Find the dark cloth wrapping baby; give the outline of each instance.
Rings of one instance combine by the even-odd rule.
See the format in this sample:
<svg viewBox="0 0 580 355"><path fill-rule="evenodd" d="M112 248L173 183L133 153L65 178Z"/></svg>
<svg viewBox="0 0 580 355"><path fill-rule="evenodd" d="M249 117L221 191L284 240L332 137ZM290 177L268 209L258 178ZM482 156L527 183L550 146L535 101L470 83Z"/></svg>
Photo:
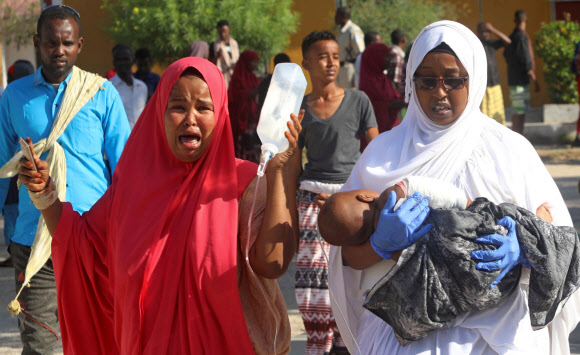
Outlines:
<svg viewBox="0 0 580 355"><path fill-rule="evenodd" d="M364 307L388 323L394 330L396 337L402 345L423 338L430 332L446 326L456 318L469 312L493 308L500 304L518 287L522 265L515 266L494 289L489 288L501 271L490 272L474 268L478 262L470 257L471 251L497 248L492 245L475 242L478 237L492 233L508 234L504 227L496 225L496 221L506 216L513 218L517 224L517 232L520 248L531 265L528 299L531 321L533 329L539 329L549 324L570 296L580 285L580 247L577 233L573 227L558 227L535 216L532 212L508 203L497 205L484 198L478 198L466 211L432 209L426 222L434 226L427 235L403 252L395 267L372 288L365 300Z"/></svg>

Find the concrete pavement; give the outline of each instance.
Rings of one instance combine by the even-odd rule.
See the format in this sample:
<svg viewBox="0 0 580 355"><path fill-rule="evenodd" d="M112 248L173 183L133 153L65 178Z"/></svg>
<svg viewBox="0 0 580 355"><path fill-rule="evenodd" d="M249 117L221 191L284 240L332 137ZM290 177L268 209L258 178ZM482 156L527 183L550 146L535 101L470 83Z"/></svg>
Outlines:
<svg viewBox="0 0 580 355"><path fill-rule="evenodd" d="M580 176L580 157L580 148L570 148L573 155L560 162L556 159L546 159L550 162L546 166L554 178L565 200L573 219L575 228L580 231L580 195L578 191L578 180ZM0 355L13 355L20 354L20 345L16 318L12 318L5 307L13 297L15 293L13 268L0 268ZM295 263L292 263L287 273L279 281L289 312L292 329L292 346L291 355L301 355L305 353L305 343L306 339L302 322L298 311L294 294L294 283ZM580 326L570 336L570 347L573 354L580 355ZM0 238L0 260L4 259L7 255L4 245L3 238ZM0 218L0 237L3 233L3 218ZM549 149L546 149L546 156L550 156ZM62 350L56 354L62 354Z"/></svg>

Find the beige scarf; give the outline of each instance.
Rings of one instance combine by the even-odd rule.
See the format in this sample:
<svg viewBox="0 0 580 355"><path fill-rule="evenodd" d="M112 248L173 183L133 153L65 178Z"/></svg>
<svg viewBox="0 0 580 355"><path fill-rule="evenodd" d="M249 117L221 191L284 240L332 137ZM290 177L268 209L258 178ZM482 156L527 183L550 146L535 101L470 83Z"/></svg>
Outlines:
<svg viewBox="0 0 580 355"><path fill-rule="evenodd" d="M106 80L98 75L84 71L75 66L73 69L71 78L68 84L58 113L53 123L52 129L48 137L39 141L34 144L34 150L38 156L48 151L47 161L49 165L51 177L56 185L59 199L64 202L66 195L66 159L63 148L56 142L71 121L84 105L100 90L104 90L102 85ZM35 237L26 269L24 283L13 301L9 304L8 308L14 316L20 312L20 306L17 300L24 286L29 285L30 280L48 260L51 254L51 246L52 238L47 228L42 215L39 220ZM0 178L9 178L19 173L19 162L23 157L22 151L18 151L0 170Z"/></svg>

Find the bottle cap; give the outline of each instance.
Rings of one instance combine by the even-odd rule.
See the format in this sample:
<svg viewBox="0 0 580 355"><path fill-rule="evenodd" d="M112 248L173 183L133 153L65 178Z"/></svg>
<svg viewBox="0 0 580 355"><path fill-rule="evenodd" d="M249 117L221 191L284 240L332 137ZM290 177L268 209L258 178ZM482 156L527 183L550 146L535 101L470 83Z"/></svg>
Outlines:
<svg viewBox="0 0 580 355"><path fill-rule="evenodd" d="M263 143L261 147L262 154L267 151L270 153L271 157L272 157L278 153L278 149L277 146L271 143Z"/></svg>

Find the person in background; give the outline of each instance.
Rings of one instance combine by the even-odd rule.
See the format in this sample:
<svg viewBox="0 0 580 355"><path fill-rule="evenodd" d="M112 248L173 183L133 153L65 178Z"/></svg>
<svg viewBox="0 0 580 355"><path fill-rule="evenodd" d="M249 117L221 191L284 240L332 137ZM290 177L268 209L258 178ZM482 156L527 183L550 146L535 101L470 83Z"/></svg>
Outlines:
<svg viewBox="0 0 580 355"><path fill-rule="evenodd" d="M205 59L209 59L209 45L207 42L203 41L194 41L189 45L187 56L195 57L199 57Z"/></svg>
<svg viewBox="0 0 580 355"><path fill-rule="evenodd" d="M529 83L534 81L535 87L535 91L539 92L540 88L534 71L535 67L533 51L530 38L526 32L527 15L524 10L517 10L514 15L514 21L516 25L509 37L512 43L504 49L504 57L506 58L508 69L508 83L510 87L510 93L511 105L514 112L512 116L512 130L518 133L523 134L525 119L525 114L529 111L530 98Z"/></svg>
<svg viewBox="0 0 580 355"><path fill-rule="evenodd" d="M11 239L15 231L16 222L18 215L18 189L17 185L18 177L15 176L10 179L10 183L3 210L2 211L4 215L4 232L5 244L8 248ZM28 60L17 60L8 70L8 76L7 80L9 84L14 81L30 75L34 73L34 68ZM10 255L6 260L0 262L0 267L12 267L13 265Z"/></svg>
<svg viewBox="0 0 580 355"><path fill-rule="evenodd" d="M230 36L230 28L228 20L220 20L217 24L218 39L212 43L212 55L214 62L218 67L222 73L226 82L228 86L232 77L235 65L240 57L239 49L237 41Z"/></svg>
<svg viewBox="0 0 580 355"><path fill-rule="evenodd" d="M409 55L412 49L413 43L413 41L411 41L408 45L405 51L405 62L404 67L406 72L406 68L408 61Z"/></svg>
<svg viewBox="0 0 580 355"><path fill-rule="evenodd" d="M372 104L378 126L378 130L379 134L383 132L388 131L400 123L398 115L400 109L391 107L394 101L403 97L396 89L389 77L384 73L388 63L387 59L393 51L386 45L382 43L371 43L365 50L362 55L361 66L361 81L359 89L365 93L369 98ZM367 143L363 136L361 147L361 152L366 146Z"/></svg>
<svg viewBox="0 0 580 355"><path fill-rule="evenodd" d="M34 47L42 65L35 73L9 84L0 100L0 178L0 208L4 203L4 198L9 187L9 177L18 174L19 167L15 160L22 156L18 143L19 137L29 137L36 142L35 149L41 159L51 161L57 167L53 176L59 191L78 213L86 212L102 195L110 185L114 171L130 132L130 128L120 96L111 83L97 74L87 73L74 65L83 47L80 17L77 11L68 6L54 5L45 8L39 16L36 33L33 38ZM9 249L14 265L16 290L22 289L18 301L22 313L17 317L24 354L51 354L57 343L59 331L55 279L52 259L45 260L41 269L30 281L29 286L22 288L32 246L34 240L45 240L50 237L47 227L39 227L41 213L32 205L28 190L22 187L19 191L19 215Z"/></svg>
<svg viewBox="0 0 580 355"><path fill-rule="evenodd" d="M571 65L571 70L576 76L577 89L580 97L580 73L578 69L580 66L580 42L578 42L575 47L574 56ZM575 146L580 146L580 113L577 121L576 132L576 137L572 145ZM580 184L579 187L580 190Z"/></svg>
<svg viewBox="0 0 580 355"><path fill-rule="evenodd" d="M382 38L381 37L377 32L371 31L364 34L365 49L372 43L376 42L380 43L382 42ZM357 57L355 63L355 87L359 89L360 81L360 77L361 59L362 51Z"/></svg>
<svg viewBox="0 0 580 355"><path fill-rule="evenodd" d="M490 23L483 22L478 24L478 36L482 43L486 53L487 63L487 85L486 92L481 105L481 111L486 115L505 125L506 122L504 104L497 64L496 51L501 48L510 45L511 41L509 37L497 29ZM492 39L491 34L496 36L500 39Z"/></svg>
<svg viewBox="0 0 580 355"><path fill-rule="evenodd" d="M272 78L272 74L268 74L267 76L263 78L258 87L257 100L258 109L258 113L260 113L262 109ZM275 66L281 63L289 63L291 62L290 58L287 54L283 53L278 53L273 60Z"/></svg>
<svg viewBox="0 0 580 355"><path fill-rule="evenodd" d="M148 90L146 84L142 81L133 77L131 71L134 60L132 50L128 46L121 44L117 44L113 49L113 64L117 74L110 80L120 94L129 122L131 129L134 127L138 119L146 104L148 96Z"/></svg>
<svg viewBox="0 0 580 355"><path fill-rule="evenodd" d="M302 107L305 111L301 133L298 140L298 149L306 149L307 162L303 170L301 159L296 160L295 170L300 174L300 185L297 195L299 217L300 237L296 268L296 299L304 324L307 336L306 354L318 355L324 353L347 354L345 349L331 310L328 286L328 265L324 256L329 250L329 244L323 241L319 236L316 222L319 209L316 201L325 199L332 193L338 191L349 175L352 168L360 156L360 136L364 135L369 142L378 135L377 125L371 102L363 91L339 88L335 82L340 66L340 50L335 36L327 31L315 31L306 36L302 41L303 68L309 72L313 90L303 98ZM298 157L302 157L301 151Z"/></svg>
<svg viewBox="0 0 580 355"><path fill-rule="evenodd" d="M235 145L236 158L237 157L255 162L259 162L260 150L260 143L256 131L259 115L256 99L257 93L257 89L260 83L260 79L256 76L254 72L258 64L259 57L256 52L249 50L245 50L241 55L235 67L228 90L229 106L233 137Z"/></svg>
<svg viewBox="0 0 580 355"><path fill-rule="evenodd" d="M14 62L14 63L8 70L8 75L7 80L9 84L14 81L32 74L35 72L34 67L30 61L21 59Z"/></svg>
<svg viewBox="0 0 580 355"><path fill-rule="evenodd" d="M152 72L151 69L153 62L150 51L146 48L138 48L135 53L135 64L138 70L132 75L136 78L142 81L147 85L148 93L148 99L152 96L155 91L160 80L160 76L157 74Z"/></svg>
<svg viewBox="0 0 580 355"><path fill-rule="evenodd" d="M341 7L336 10L335 17L335 21L336 25L340 26L339 32L337 40L340 48L340 70L337 79L337 85L342 88L347 89L356 88L355 83L355 69L354 64L358 55L365 49L364 38L364 34L358 25L355 24L350 20L351 14L349 7Z"/></svg>
<svg viewBox="0 0 580 355"><path fill-rule="evenodd" d="M108 80L109 80L116 75L116 72L114 68L110 68L103 76Z"/></svg>
<svg viewBox="0 0 580 355"><path fill-rule="evenodd" d="M405 69L406 59L405 49L408 40L405 32L399 29L395 29L391 34L392 50L388 56L388 62L387 75L401 96L404 97L405 91Z"/></svg>

